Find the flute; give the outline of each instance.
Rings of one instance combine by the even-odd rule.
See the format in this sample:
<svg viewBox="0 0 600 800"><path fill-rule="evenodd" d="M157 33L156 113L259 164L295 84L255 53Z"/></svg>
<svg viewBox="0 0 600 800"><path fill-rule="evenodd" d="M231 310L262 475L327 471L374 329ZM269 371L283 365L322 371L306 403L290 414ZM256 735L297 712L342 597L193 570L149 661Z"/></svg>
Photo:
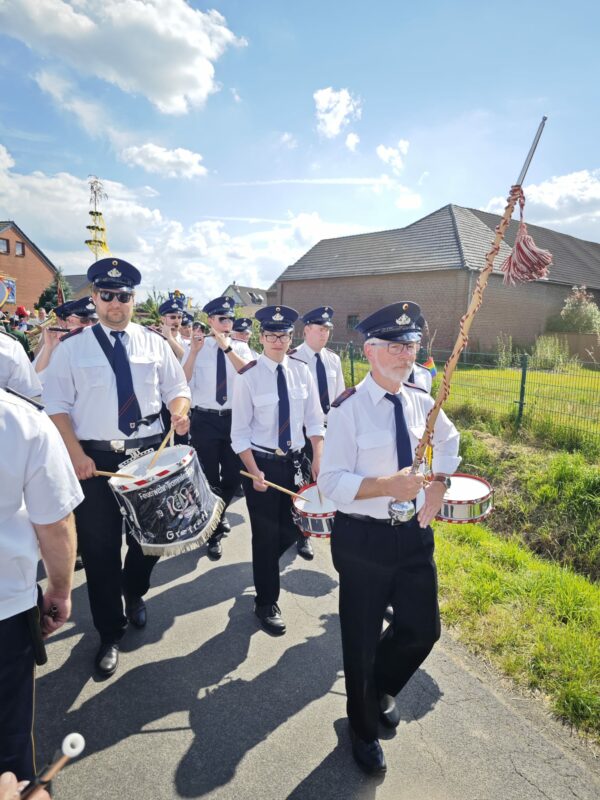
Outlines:
<svg viewBox="0 0 600 800"><path fill-rule="evenodd" d="M61 748L61 755L50 764L46 766L38 773L30 784L20 791L19 798L25 798L29 797L40 787L46 789L57 773L67 764L69 760L78 756L83 752L85 745L84 737L78 733L71 733L64 738Z"/></svg>

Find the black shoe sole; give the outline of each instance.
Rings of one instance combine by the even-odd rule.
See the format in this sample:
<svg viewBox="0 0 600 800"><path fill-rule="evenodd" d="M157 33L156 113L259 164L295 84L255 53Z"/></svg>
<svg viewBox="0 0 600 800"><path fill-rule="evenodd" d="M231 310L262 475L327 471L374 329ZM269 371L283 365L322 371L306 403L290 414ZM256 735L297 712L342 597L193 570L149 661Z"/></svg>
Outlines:
<svg viewBox="0 0 600 800"><path fill-rule="evenodd" d="M208 557L213 561L217 561L221 559L222 557L222 552L217 553L213 553L210 551L208 551Z"/></svg>
<svg viewBox="0 0 600 800"><path fill-rule="evenodd" d="M365 764L355 756L353 751L353 757L355 762L364 773L371 776L380 776L385 774L387 770L387 766L380 768L371 768Z"/></svg>

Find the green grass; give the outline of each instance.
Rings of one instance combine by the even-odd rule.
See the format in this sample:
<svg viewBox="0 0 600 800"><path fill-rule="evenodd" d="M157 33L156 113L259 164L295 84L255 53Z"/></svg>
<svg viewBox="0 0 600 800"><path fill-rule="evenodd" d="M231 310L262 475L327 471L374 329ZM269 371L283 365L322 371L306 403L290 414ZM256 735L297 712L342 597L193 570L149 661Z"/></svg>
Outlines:
<svg viewBox="0 0 600 800"><path fill-rule="evenodd" d="M526 379L524 412L518 430L516 424L521 382L521 370L459 365L453 376L450 395L443 407L453 419L468 424L474 423L496 434L502 432L508 436L528 437L531 441L571 451L578 450L585 452L588 460L600 459L600 371L569 364L568 372L551 372L528 370ZM361 361L354 361L354 382L358 383L368 372L368 363ZM343 361L346 383L352 385L349 359ZM434 380L433 393L437 391L440 381L440 375Z"/></svg>
<svg viewBox="0 0 600 800"><path fill-rule="evenodd" d="M547 698L555 714L600 742L600 588L563 567L548 563L530 553L514 539L503 541L480 525L453 525L441 523L436 526L436 557L439 573L441 613L444 621L471 650L486 657L519 685L543 693Z"/></svg>

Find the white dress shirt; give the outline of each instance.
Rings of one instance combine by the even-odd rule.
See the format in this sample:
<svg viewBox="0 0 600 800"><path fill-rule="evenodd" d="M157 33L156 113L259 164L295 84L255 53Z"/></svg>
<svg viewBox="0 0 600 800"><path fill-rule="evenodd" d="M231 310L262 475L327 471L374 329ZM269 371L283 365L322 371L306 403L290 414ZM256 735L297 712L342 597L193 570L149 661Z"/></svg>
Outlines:
<svg viewBox="0 0 600 800"><path fill-rule="evenodd" d="M190 387L192 394L192 406L206 409L221 410L232 409L233 388L238 375L237 370L231 362L227 354L224 354L227 380L227 394L224 404L219 404L216 399L216 381L218 345L213 337L206 337L202 349L197 353L191 380ZM251 360L249 349L246 344L235 340L230 340L230 344L235 354L247 362ZM189 356L189 349L183 358L184 364Z"/></svg>
<svg viewBox="0 0 600 800"><path fill-rule="evenodd" d="M125 438L118 426L118 398L115 374L94 334L92 326L60 342L46 370L42 398L49 415L64 413L69 414L77 438L81 440L121 440ZM165 339L160 335L135 323L129 323L122 338L130 363L134 390L143 417L159 412L163 401L167 406L177 397L190 398L190 391L182 368ZM142 438L162 433L162 422L158 419L149 426L143 425L128 438ZM111 329L102 325L108 339L113 347L115 340L111 335Z"/></svg>
<svg viewBox="0 0 600 800"><path fill-rule="evenodd" d="M430 372L419 364L415 363L413 367L414 379L413 384L423 389L429 393L431 393L432 381L432 376Z"/></svg>
<svg viewBox="0 0 600 800"><path fill-rule="evenodd" d="M379 386L370 373L356 386L356 392L330 411L318 483L323 494L333 502L338 510L383 519L389 518L388 505L392 497L381 497L366 499L355 499L363 479L367 477L382 477L397 472L398 466L395 430L394 404L385 398L386 390ZM444 412L440 411L434 430L432 471L453 474L462 459L458 456L459 434ZM427 415L434 403L433 397L423 391L402 385L398 395L401 401L413 453L424 430ZM421 506L422 498L417 498L417 508Z"/></svg>
<svg viewBox="0 0 600 800"><path fill-rule="evenodd" d="M264 449L276 450L278 446L278 412L279 400L277 388L277 363L262 353L255 365L238 375L234 388L231 440L234 452L239 453L250 448L259 450ZM306 365L302 362L286 355L282 361L287 384L290 408L291 450L300 450L305 443L303 425L308 436L324 436L324 417L319 401L317 388Z"/></svg>
<svg viewBox="0 0 600 800"><path fill-rule="evenodd" d="M83 500L83 494L60 434L46 414L29 403L0 389L0 484L3 488L0 492L0 619L5 619L33 607L37 599L36 579L39 556L37 538L32 524L52 524L64 518Z"/></svg>
<svg viewBox="0 0 600 800"><path fill-rule="evenodd" d="M334 352L324 347L319 353L322 362L325 369L330 404L344 391L345 385L342 368L341 361L338 355ZM316 371L317 363L316 356L318 352L311 349L305 341L296 350L293 354L293 356L307 363L316 386L318 387L318 383Z"/></svg>
<svg viewBox="0 0 600 800"><path fill-rule="evenodd" d="M0 332L0 388L10 388L28 397L36 397L41 395L42 387L33 367L27 356L23 347L20 342L3 332Z"/></svg>

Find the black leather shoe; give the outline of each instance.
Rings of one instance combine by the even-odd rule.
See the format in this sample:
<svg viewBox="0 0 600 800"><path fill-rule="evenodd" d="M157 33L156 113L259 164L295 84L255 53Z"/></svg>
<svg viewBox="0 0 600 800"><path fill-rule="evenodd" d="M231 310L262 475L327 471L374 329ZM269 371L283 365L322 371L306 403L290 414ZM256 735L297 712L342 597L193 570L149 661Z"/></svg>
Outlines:
<svg viewBox="0 0 600 800"><path fill-rule="evenodd" d="M393 696L386 694L380 694L379 698L380 714L380 721L383 726L390 729L395 729L399 725L400 719L400 714Z"/></svg>
<svg viewBox="0 0 600 800"><path fill-rule="evenodd" d="M281 616L280 610L277 604L259 606L255 604L255 614L259 619L264 630L273 635L283 635L286 631L286 626Z"/></svg>
<svg viewBox="0 0 600 800"><path fill-rule="evenodd" d="M224 533L230 533L231 529L231 525L230 525L229 521L225 515L223 515L220 520L219 527L220 531Z"/></svg>
<svg viewBox="0 0 600 800"><path fill-rule="evenodd" d="M222 556L222 546L220 540L209 540L208 545L208 556L213 560L219 560Z"/></svg>
<svg viewBox="0 0 600 800"><path fill-rule="evenodd" d="M385 758L378 738L370 742L366 742L358 737L350 725L349 727L353 757L360 768L368 774L373 775L385 773L387 769Z"/></svg>
<svg viewBox="0 0 600 800"><path fill-rule="evenodd" d="M95 664L97 671L104 676L109 676L115 673L118 666L119 646L115 643L102 643L96 655Z"/></svg>
<svg viewBox="0 0 600 800"><path fill-rule="evenodd" d="M384 615L384 620L389 623L391 624L393 622L394 612L392 605L388 605L385 610Z"/></svg>
<svg viewBox="0 0 600 800"><path fill-rule="evenodd" d="M301 534L297 539L297 549L300 556L307 560L311 560L314 558L314 554L311 543L309 538Z"/></svg>
<svg viewBox="0 0 600 800"><path fill-rule="evenodd" d="M143 598L139 597L137 598L125 598L125 610L128 621L135 627L140 629L146 626L147 620L147 615L146 606Z"/></svg>

